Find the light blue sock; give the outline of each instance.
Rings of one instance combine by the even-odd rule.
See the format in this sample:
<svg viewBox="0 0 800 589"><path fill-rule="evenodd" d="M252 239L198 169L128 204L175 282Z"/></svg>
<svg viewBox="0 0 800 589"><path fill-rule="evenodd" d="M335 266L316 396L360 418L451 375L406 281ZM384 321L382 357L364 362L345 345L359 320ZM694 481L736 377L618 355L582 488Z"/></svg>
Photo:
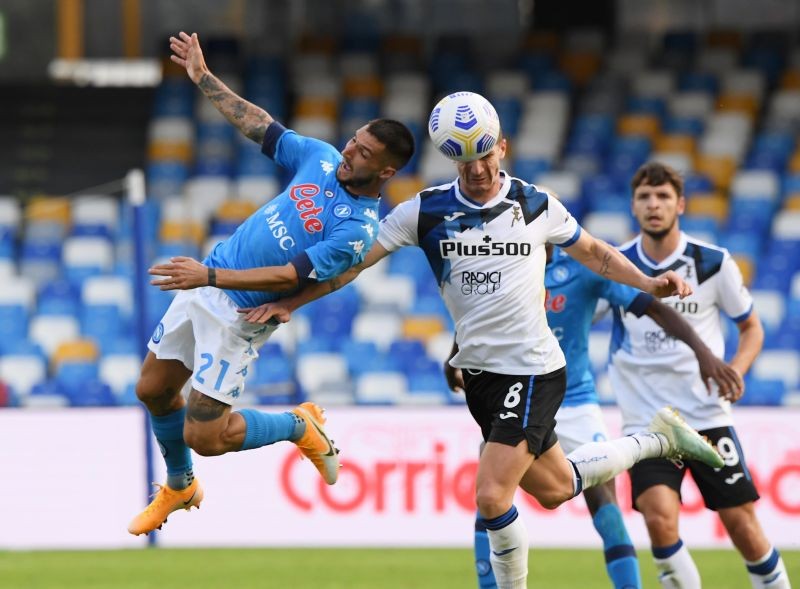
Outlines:
<svg viewBox="0 0 800 589"><path fill-rule="evenodd" d="M305 422L293 413L287 412L276 414L265 413L254 409L244 409L239 412L246 421L246 430L245 439L240 450L248 450L257 448L277 442L286 440L293 441L299 439L305 431Z"/></svg>
<svg viewBox="0 0 800 589"><path fill-rule="evenodd" d="M622 518L618 505L608 503L599 508L593 517L593 523L603 542L607 572L616 589L640 589L642 586L636 553Z"/></svg>
<svg viewBox="0 0 800 589"><path fill-rule="evenodd" d="M183 432L186 413L186 407L169 414L161 416L150 415L152 428L167 467L167 487L178 490L188 487L194 480L190 450L184 441Z"/></svg>
<svg viewBox="0 0 800 589"><path fill-rule="evenodd" d="M476 513L474 539L474 547L475 563L479 589L497 589L497 585L490 561L490 548L488 536L486 528L480 515Z"/></svg>

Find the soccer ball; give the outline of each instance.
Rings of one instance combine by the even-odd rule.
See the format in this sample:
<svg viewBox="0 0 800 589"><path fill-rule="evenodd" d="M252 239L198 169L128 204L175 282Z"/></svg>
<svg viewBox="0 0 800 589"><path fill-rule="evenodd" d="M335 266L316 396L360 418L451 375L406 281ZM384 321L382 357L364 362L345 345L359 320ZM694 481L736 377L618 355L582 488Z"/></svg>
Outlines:
<svg viewBox="0 0 800 589"><path fill-rule="evenodd" d="M500 126L498 115L489 101L479 94L464 91L446 95L432 110L428 125L429 136L438 150L447 157L453 160L465 162L480 159L492 150L499 138Z"/></svg>

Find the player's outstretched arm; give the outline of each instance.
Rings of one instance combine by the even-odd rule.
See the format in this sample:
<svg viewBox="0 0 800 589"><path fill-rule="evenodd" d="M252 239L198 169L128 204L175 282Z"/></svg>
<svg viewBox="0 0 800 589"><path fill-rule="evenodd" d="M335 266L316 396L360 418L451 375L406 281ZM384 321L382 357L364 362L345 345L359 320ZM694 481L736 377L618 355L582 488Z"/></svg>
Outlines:
<svg viewBox="0 0 800 589"><path fill-rule="evenodd" d="M740 373L721 359L715 356L685 319L671 307L656 300L652 300L644 313L651 318L669 335L687 344L694 352L698 361L702 380L709 392L713 392L712 381L717 384L719 396L733 402L737 401L742 395L744 391L744 384Z"/></svg>
<svg viewBox="0 0 800 589"><path fill-rule="evenodd" d="M678 296L683 299L693 293L691 287L679 276L675 272L669 271L656 277L647 277L623 255L609 244L592 236L583 229L576 243L564 248L567 253L581 263L605 278L634 287L660 298L672 296Z"/></svg>
<svg viewBox="0 0 800 589"><path fill-rule="evenodd" d="M258 143L263 142L267 127L275 120L266 111L237 95L211 73L204 60L198 37L196 33L189 35L181 30L177 37L170 37L170 47L173 52L171 56L172 61L185 68L190 78L222 114L247 137Z"/></svg>
<svg viewBox="0 0 800 589"><path fill-rule="evenodd" d="M350 268L343 273L328 281L307 284L298 292L274 302L264 304L254 308L239 309L245 314L245 320L253 323L266 324L272 319L282 323L288 321L293 311L304 305L341 288L355 279L361 271L373 265L383 258L391 253L376 241L372 246L363 262Z"/></svg>
<svg viewBox="0 0 800 589"><path fill-rule="evenodd" d="M288 291L298 287L299 281L295 266L290 263L283 266L262 267L240 270L207 267L193 258L177 256L170 258L170 262L153 266L147 271L151 275L163 278L151 280L151 284L163 290L187 290L205 286L210 286L232 290L248 290L277 292Z"/></svg>

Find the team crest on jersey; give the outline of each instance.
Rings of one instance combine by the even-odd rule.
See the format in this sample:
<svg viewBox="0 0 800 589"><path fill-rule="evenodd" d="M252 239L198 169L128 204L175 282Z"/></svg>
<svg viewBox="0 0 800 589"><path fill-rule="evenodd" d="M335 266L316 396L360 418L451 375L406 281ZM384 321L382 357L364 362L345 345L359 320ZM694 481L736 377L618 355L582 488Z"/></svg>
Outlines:
<svg viewBox="0 0 800 589"><path fill-rule="evenodd" d="M554 280L559 283L566 282L570 275L569 269L563 266L557 266L553 271L552 275Z"/></svg>
<svg viewBox="0 0 800 589"><path fill-rule="evenodd" d="M516 224L515 223L522 220L521 207L518 205L514 205L512 209L513 218L512 219L511 225L512 227Z"/></svg>
<svg viewBox="0 0 800 589"><path fill-rule="evenodd" d="M339 204L335 206L333 213L337 218L345 218L351 216L352 210L350 206L346 204Z"/></svg>

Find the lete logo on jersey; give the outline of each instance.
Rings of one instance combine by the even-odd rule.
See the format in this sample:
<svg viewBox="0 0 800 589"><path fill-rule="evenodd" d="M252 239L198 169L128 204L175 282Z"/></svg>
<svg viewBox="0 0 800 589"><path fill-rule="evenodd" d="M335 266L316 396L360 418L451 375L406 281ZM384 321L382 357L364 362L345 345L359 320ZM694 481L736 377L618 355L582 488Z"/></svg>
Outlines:
<svg viewBox="0 0 800 589"><path fill-rule="evenodd" d="M307 183L292 186L289 192L289 196L293 201L301 219L304 222L303 227L307 233L316 233L322 231L324 227L323 223L317 216L323 211L322 207L316 206L312 199L320 192L320 187L314 184Z"/></svg>
<svg viewBox="0 0 800 589"><path fill-rule="evenodd" d="M552 312L559 313L563 311L566 305L567 297L563 294L559 294L552 296L551 292L548 288L546 291L545 304L545 308L547 312Z"/></svg>

